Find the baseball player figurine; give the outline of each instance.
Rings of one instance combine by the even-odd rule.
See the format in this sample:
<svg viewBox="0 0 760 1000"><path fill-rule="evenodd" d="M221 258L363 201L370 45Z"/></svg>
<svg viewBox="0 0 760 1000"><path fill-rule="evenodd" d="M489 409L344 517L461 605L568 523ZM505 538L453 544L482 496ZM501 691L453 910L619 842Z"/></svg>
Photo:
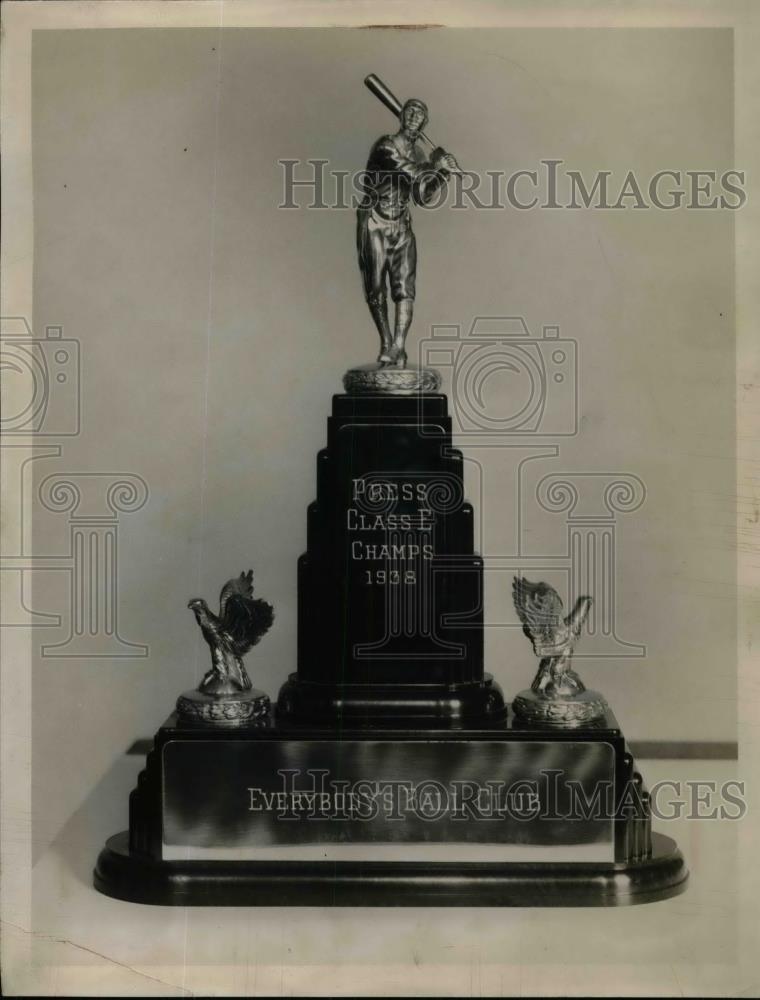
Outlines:
<svg viewBox="0 0 760 1000"><path fill-rule="evenodd" d="M429 141L422 131L428 120L428 109L420 99L409 99L399 108L400 130L377 140L371 149L363 181L364 198L357 212L357 249L366 300L381 339L381 350L377 361L384 365L405 368L407 359L405 341L412 320L416 272L416 243L411 222L410 204L427 205L447 182L450 174L461 172L455 158L439 147L434 148L428 161L417 145L419 138ZM393 333L390 328L387 305L387 285L396 308ZM387 104L384 95L377 94Z"/></svg>

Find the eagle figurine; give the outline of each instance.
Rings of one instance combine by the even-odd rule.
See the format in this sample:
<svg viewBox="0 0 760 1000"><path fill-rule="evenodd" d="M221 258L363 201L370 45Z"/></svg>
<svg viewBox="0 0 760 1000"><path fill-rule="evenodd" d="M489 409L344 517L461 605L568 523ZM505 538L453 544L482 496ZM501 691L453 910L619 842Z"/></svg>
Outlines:
<svg viewBox="0 0 760 1000"><path fill-rule="evenodd" d="M212 695L227 695L251 690L252 684L243 664L242 659L270 628L274 619L274 610L271 604L261 599L253 598L253 571L249 570L228 581L221 590L219 614L215 615L209 608L205 600L196 597L187 604L193 612L211 651L212 668L205 674L198 689L201 693Z"/></svg>
<svg viewBox="0 0 760 1000"><path fill-rule="evenodd" d="M535 654L541 658L537 674L531 686L534 692L546 698L561 698L572 697L585 691L585 687L576 673L571 670L571 659L574 645L579 636L592 604L592 597L580 596L569 615L563 618L563 603L557 591L545 582L533 583L524 578L515 577L513 581L513 598L515 607L523 626L523 631L531 640Z"/></svg>

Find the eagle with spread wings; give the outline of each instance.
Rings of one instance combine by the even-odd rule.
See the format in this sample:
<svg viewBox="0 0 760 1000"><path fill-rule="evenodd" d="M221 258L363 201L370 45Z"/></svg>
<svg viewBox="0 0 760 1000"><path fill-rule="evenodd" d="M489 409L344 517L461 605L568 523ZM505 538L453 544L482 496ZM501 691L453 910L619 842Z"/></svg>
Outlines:
<svg viewBox="0 0 760 1000"><path fill-rule="evenodd" d="M579 636L592 604L592 597L580 596L569 615L563 618L563 603L557 591L545 582L533 583L524 578L515 577L513 581L513 598L515 607L523 626L523 631L531 640L535 654L541 658L538 672L531 686L533 691L549 698L571 696L582 692L586 689L577 674L570 669L573 647Z"/></svg>
<svg viewBox="0 0 760 1000"><path fill-rule="evenodd" d="M252 684L241 660L270 628L274 619L274 609L267 601L253 597L253 571L249 570L228 581L221 590L219 614L215 615L209 608L205 600L198 598L189 601L188 606L194 613L203 635L211 650L212 667L205 675L198 690L206 694L232 694L252 689Z"/></svg>

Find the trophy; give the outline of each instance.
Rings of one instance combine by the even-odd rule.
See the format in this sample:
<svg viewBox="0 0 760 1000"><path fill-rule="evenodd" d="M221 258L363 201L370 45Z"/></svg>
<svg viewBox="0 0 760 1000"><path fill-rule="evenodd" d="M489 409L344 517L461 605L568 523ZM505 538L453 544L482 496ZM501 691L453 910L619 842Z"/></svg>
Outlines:
<svg viewBox="0 0 760 1000"><path fill-rule="evenodd" d="M411 208L426 203L461 171L456 158L427 139L428 106L416 97L401 103L375 75L364 82L398 118L398 129L379 138L370 151L356 224L359 271L371 320L379 337L377 360L347 369L327 422L326 446L317 456L316 497L307 510L307 548L298 563L297 663L283 682L275 704L253 686L242 660L275 623L272 606L254 594L252 570L233 578L223 587L216 615L200 598L189 603L211 652L211 667L195 691L185 692L157 734L130 799L129 830L110 838L97 861L94 886L107 895L136 902L184 905L617 905L662 899L682 891L688 878L683 859L672 839L652 832L648 795L616 719L601 695L586 689L570 663L592 600L577 596L567 616L554 588L516 577L513 590L516 611L541 662L534 683L508 706L500 687L484 669L483 560L474 548L474 510L463 494L463 453L452 445L452 423L438 371L409 364L406 347L416 291L416 247Z"/></svg>

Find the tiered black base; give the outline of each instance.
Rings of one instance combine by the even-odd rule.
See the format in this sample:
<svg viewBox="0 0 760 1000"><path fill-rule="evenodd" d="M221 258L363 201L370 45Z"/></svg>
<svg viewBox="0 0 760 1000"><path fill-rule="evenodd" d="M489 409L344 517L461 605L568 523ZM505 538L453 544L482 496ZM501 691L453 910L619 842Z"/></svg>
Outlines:
<svg viewBox="0 0 760 1000"><path fill-rule="evenodd" d="M507 711L501 690L490 674L485 674L482 680L444 686L419 684L374 684L334 686L303 681L294 672L280 690L277 707L280 717L296 725L316 719L325 720L334 725L340 723L370 727L396 723L403 725L419 721L420 726L434 719L439 726L466 724L473 720L477 723L496 722L506 719Z"/></svg>
<svg viewBox="0 0 760 1000"><path fill-rule="evenodd" d="M227 905L482 906L582 906L629 905L666 899L682 892L689 874L673 839L654 833L652 856L638 862L599 864L569 863L530 863L292 862L165 862L130 853L127 832L111 837L99 857L95 871L95 888L110 897L142 903L168 905Z"/></svg>

